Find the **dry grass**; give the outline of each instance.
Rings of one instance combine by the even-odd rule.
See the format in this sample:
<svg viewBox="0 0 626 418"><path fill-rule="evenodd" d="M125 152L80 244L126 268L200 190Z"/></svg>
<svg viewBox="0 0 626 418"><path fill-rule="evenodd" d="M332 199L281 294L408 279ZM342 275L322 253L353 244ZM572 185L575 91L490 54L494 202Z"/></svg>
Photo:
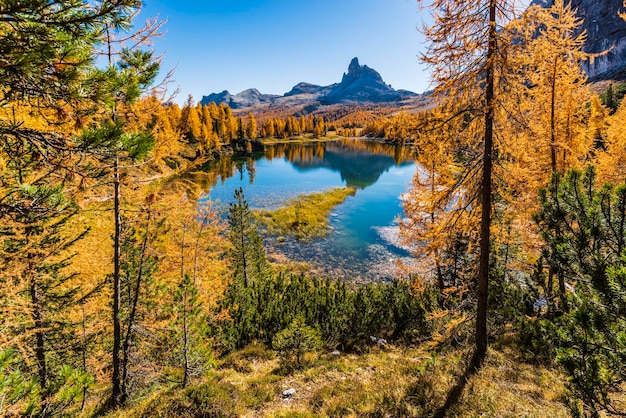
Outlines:
<svg viewBox="0 0 626 418"><path fill-rule="evenodd" d="M211 394L231 409L212 416L271 417L420 417L437 416L449 393L463 375L469 355L468 350L458 350L439 355L417 348L391 348L383 350L375 348L364 354L321 355L310 358L308 368L284 375L272 353L257 346L229 356L210 380L210 384L224 389L210 389ZM490 349L483 368L469 379L457 403L440 416L459 417L568 417L568 411L562 401L564 394L564 379L560 373L551 369L522 362L511 348ZM173 406L168 407L162 403L179 403L189 406L189 398L178 392L166 391L159 397L162 410L181 410ZM140 416L148 410L145 405L126 412L128 416ZM284 399L281 392L291 388L296 389L296 396ZM231 397L231 405L221 398L227 395ZM204 390L213 387L204 381Z"/></svg>
<svg viewBox="0 0 626 418"><path fill-rule="evenodd" d="M502 417L566 417L570 415L563 402L565 393L564 382L564 377L555 370L543 368L521 362L512 350L505 349L500 351L490 350L484 366L477 375L470 379L457 405L450 412L450 416L479 417L487 416Z"/></svg>

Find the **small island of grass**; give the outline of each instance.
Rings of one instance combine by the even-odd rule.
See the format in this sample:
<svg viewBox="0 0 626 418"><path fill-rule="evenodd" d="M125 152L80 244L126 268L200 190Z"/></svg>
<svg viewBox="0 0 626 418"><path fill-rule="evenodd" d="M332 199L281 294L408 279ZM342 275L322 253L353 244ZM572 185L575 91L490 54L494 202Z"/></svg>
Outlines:
<svg viewBox="0 0 626 418"><path fill-rule="evenodd" d="M285 206L274 210L259 210L255 212L258 221L270 235L286 235L293 236L299 240L309 240L326 235L328 231L328 220L330 213L338 204L343 203L348 196L354 196L356 191L348 187L343 188L333 188L319 193L303 194L289 200Z"/></svg>

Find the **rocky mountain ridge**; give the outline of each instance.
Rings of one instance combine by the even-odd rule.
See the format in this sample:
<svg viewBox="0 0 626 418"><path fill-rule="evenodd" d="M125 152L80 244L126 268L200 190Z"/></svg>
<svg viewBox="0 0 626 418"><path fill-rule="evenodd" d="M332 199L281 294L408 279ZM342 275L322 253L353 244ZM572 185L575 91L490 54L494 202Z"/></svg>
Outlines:
<svg viewBox="0 0 626 418"><path fill-rule="evenodd" d="M619 16L620 12L625 13L626 9L623 4L623 0L571 0L571 7L577 11L577 15L583 20L581 29L586 31L587 35L584 52L596 55L582 65L592 82L607 79L626 79L626 21ZM555 0L534 0L530 3L547 7L553 4Z"/></svg>
<svg viewBox="0 0 626 418"><path fill-rule="evenodd" d="M211 102L228 104L234 110L257 107L266 105L283 107L296 106L305 106L328 105L344 103L378 103L397 102L418 96L417 94L406 90L396 90L384 82L380 74L368 66L359 64L358 58L353 58L349 65L347 73L343 74L342 81L328 86L321 86L304 82L299 83L282 96L277 95L263 94L255 89L247 89L240 93L233 95L226 90L220 93L215 93L202 97L201 104L207 104Z"/></svg>

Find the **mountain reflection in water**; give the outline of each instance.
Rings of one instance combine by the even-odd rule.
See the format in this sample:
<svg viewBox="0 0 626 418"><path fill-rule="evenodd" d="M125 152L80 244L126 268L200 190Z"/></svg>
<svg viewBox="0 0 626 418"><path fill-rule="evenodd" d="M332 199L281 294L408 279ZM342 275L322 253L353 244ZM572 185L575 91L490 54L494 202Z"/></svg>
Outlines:
<svg viewBox="0 0 626 418"><path fill-rule="evenodd" d="M242 186L251 209L274 209L296 195L323 191L333 187L352 187L358 192L336 207L331 214L329 235L311 242L299 242L291 238L266 237L265 242L269 254L283 255L294 261L306 261L321 275L355 281L388 280L394 276L397 258L409 259L409 253L398 244L396 218L402 214L400 197L408 188L416 169L414 154L410 148L369 141L343 140L312 143L284 143L265 146L264 152L247 157L225 157L205 167L206 177L202 185L207 191L201 202L211 200L222 216L226 216L229 202L233 200L234 190Z"/></svg>
<svg viewBox="0 0 626 418"><path fill-rule="evenodd" d="M370 142L360 142L366 146L362 148L356 147L357 143L353 141L338 141L326 143L323 152L315 153L311 158L306 160L297 159L289 161L298 169L304 171L324 167L339 172L342 180L346 183L346 186L358 189L363 189L376 183L382 174L395 165L412 164L414 160L408 160L403 157L404 152L409 152L409 148L398 146L392 146ZM382 153L380 151L391 151L392 148L394 152L393 156Z"/></svg>

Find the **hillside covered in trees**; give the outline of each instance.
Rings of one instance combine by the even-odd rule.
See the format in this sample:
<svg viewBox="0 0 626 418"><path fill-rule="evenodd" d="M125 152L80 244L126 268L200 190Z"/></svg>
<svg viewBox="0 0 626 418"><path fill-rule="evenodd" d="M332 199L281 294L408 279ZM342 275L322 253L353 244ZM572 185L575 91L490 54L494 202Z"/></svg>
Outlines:
<svg viewBox="0 0 626 418"><path fill-rule="evenodd" d="M582 22L568 2L557 0L548 8L532 6L522 11L506 0L432 0L433 23L424 30L429 45L424 57L436 86L429 109L382 111L374 105L327 114L235 116L226 104L194 104L192 97L180 108L167 97L168 76L159 81L159 61L150 48L165 26L152 18L142 27L132 26L141 4L140 0L42 1L0 2L0 361L0 415L5 416L599 416L626 415L626 104L621 83L606 83L594 92L580 64L587 59ZM420 168L403 198L404 216L399 220L401 239L414 250L415 266L400 266L398 277L389 282L360 285L316 276L297 264L268 262L257 218L239 189L225 219L197 199L216 182L216 174L200 170L202 164L230 153L248 155L263 149L263 140L317 140L333 136L363 136L413 145Z"/></svg>

